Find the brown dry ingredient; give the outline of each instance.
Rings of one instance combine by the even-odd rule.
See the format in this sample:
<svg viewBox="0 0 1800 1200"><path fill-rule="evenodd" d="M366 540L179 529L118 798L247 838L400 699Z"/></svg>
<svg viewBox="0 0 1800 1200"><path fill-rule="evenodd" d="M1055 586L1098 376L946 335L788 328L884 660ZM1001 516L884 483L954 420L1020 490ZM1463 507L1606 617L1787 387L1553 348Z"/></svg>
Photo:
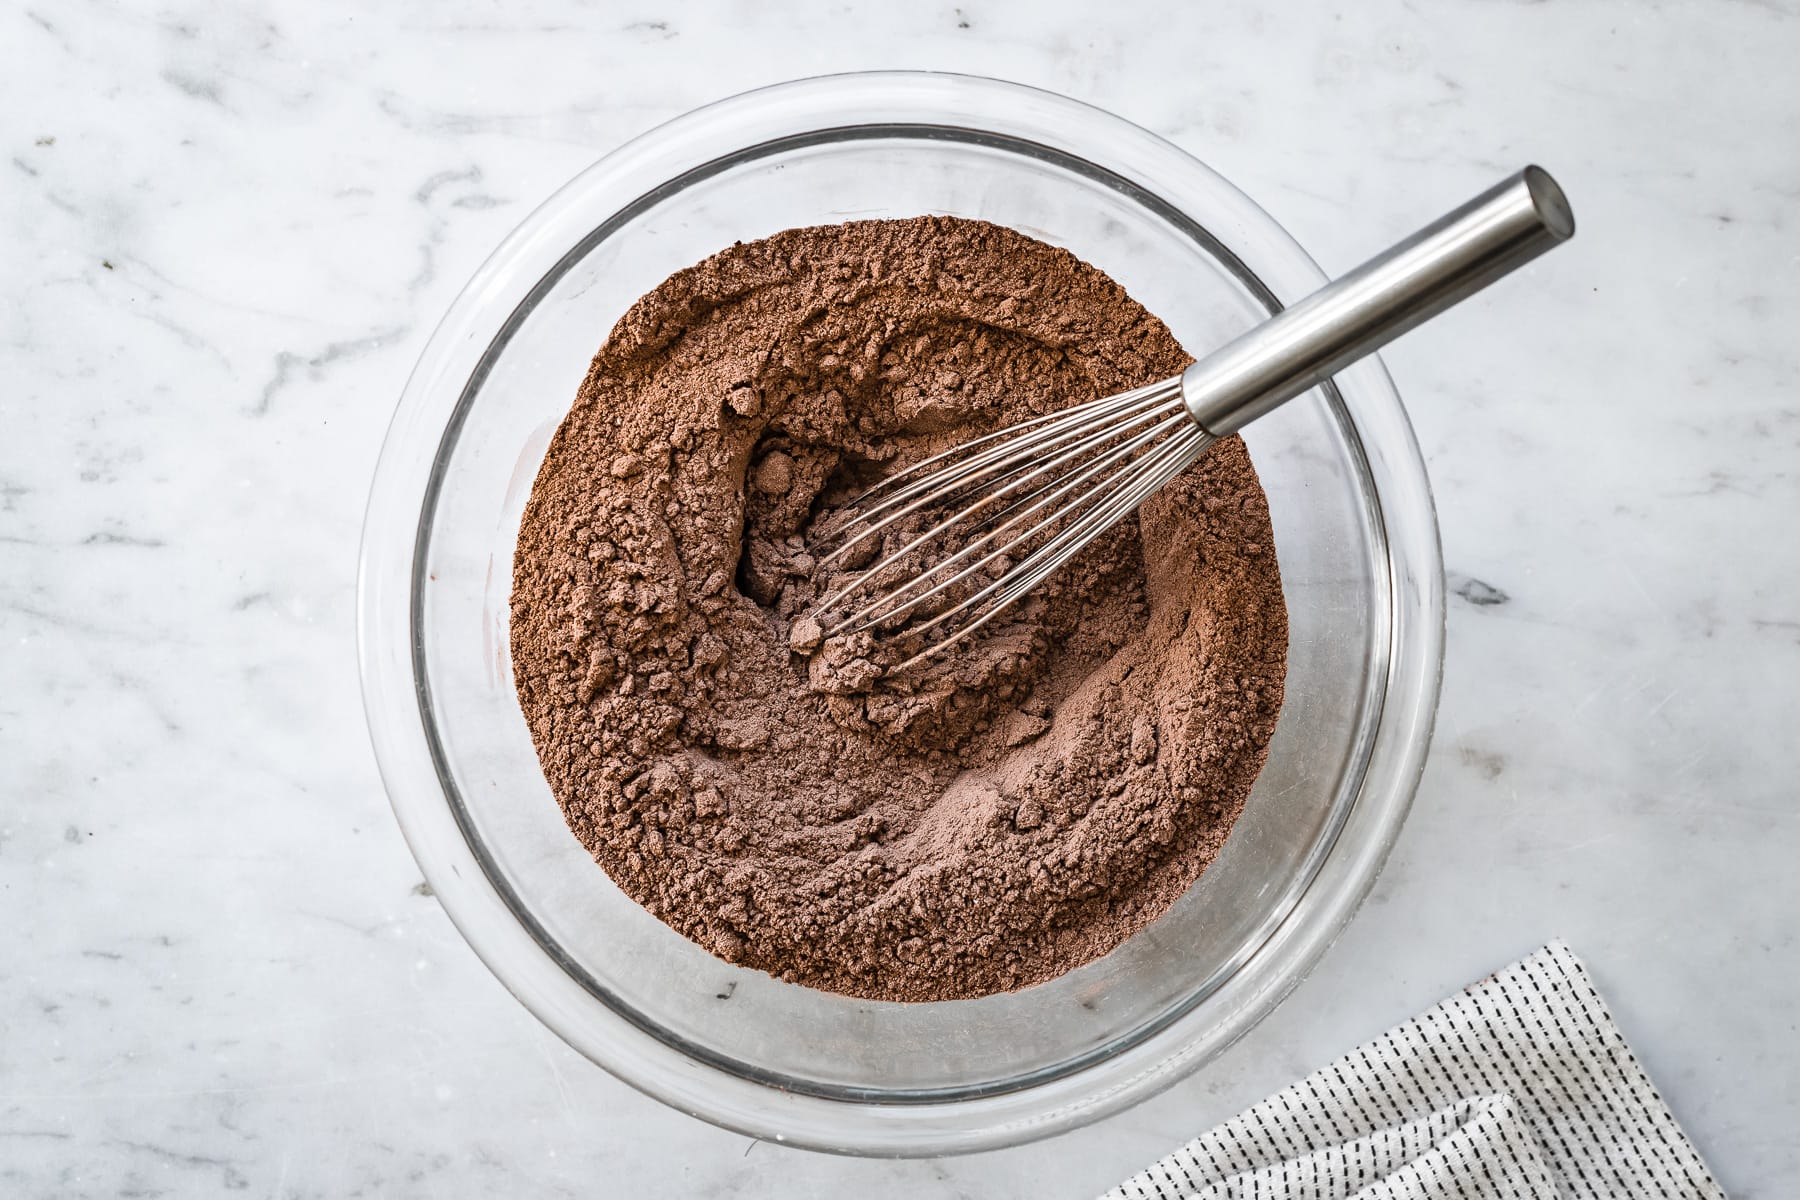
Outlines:
<svg viewBox="0 0 1800 1200"><path fill-rule="evenodd" d="M624 890L665 922L722 958L815 987L871 998L914 1001L976 996L1038 983L1103 955L1165 911L1216 856L1262 765L1282 697L1287 629L1265 498L1240 440L1228 439L1018 611L922 671L884 677L865 644L820 641L804 611L828 584L806 534L884 471L1004 423L1178 373L1188 360L1168 331L1109 279L1069 254L998 226L945 217L800 229L733 248L676 275L638 302L614 328L549 449L525 513L514 568L512 647L517 689L548 779L573 831Z"/></svg>

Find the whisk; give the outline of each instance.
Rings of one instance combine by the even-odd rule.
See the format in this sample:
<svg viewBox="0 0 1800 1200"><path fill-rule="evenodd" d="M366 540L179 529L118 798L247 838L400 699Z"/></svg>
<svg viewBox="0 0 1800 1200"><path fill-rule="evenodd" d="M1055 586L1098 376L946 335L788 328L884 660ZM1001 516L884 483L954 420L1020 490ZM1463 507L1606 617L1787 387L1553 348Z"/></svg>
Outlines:
<svg viewBox="0 0 1800 1200"><path fill-rule="evenodd" d="M936 655L994 621L1198 459L1210 446L1573 235L1574 218L1559 185L1544 170L1530 166L1169 379L1031 419L954 447L890 475L857 499L820 565L853 564L856 555L893 541L902 542L831 590L811 611L822 639L861 633L923 645L894 672Z"/></svg>

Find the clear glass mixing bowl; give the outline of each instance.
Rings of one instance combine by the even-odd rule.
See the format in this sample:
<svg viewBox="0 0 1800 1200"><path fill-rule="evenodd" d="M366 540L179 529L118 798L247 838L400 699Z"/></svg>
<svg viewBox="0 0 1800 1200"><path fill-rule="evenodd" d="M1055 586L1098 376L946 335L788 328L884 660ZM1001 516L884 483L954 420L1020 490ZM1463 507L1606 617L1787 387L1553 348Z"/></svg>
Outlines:
<svg viewBox="0 0 1800 1200"><path fill-rule="evenodd" d="M1269 495L1292 629L1286 702L1265 769L1221 857L1163 919L1104 959L1015 995L911 1006L850 999L780 982L710 957L626 899L569 834L542 776L511 685L506 620L516 525L544 449L598 346L620 313L669 274L731 244L801 225L938 212L998 222L1071 250L1118 281L1201 354L1323 283L1321 271L1267 214L1197 160L1122 119L1052 94L973 77L904 72L815 78L739 96L668 123L597 162L531 215L476 274L431 339L403 394L375 475L362 548L358 637L369 726L396 814L427 879L474 950L531 1011L586 1056L644 1091L696 1116L770 1140L858 1154L941 1154L1025 1141L1077 1125L1140 1100L1221 1052L1291 990L1343 925L1376 876L1408 808L1427 747L1439 686L1444 592L1432 502L1416 443L1389 378L1371 359L1252 427L1247 439Z"/></svg>

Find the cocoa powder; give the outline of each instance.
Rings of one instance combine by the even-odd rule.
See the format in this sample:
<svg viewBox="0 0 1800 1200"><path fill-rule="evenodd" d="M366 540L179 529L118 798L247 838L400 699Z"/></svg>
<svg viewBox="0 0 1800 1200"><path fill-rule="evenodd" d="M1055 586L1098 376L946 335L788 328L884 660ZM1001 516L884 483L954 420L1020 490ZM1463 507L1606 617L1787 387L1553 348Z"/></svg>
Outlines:
<svg viewBox="0 0 1800 1200"><path fill-rule="evenodd" d="M1178 373L1189 361L1167 329L1103 274L1064 251L986 222L928 217L794 230L727 250L668 279L626 313L599 352L546 456L524 514L514 566L511 637L515 683L545 774L573 832L621 887L657 917L721 958L806 985L873 999L919 1001L977 996L1038 983L1105 954L1164 912L1216 857L1263 763L1283 694L1287 627L1265 498L1241 441L1229 438L1056 576L1031 602L921 670L887 673L867 646L820 640L805 613L830 582L809 539L860 489L887 471L1004 424Z"/></svg>

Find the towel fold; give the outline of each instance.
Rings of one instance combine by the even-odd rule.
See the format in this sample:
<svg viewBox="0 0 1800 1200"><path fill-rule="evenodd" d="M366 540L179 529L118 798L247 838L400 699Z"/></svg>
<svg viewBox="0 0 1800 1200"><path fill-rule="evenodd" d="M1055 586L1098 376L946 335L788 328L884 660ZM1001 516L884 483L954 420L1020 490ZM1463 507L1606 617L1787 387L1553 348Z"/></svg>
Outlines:
<svg viewBox="0 0 1800 1200"><path fill-rule="evenodd" d="M1562 943L1554 943L1392 1030L1184 1146L1108 1193L1105 1200L1496 1200L1725 1200L1722 1192L1628 1047L1578 958Z"/></svg>

